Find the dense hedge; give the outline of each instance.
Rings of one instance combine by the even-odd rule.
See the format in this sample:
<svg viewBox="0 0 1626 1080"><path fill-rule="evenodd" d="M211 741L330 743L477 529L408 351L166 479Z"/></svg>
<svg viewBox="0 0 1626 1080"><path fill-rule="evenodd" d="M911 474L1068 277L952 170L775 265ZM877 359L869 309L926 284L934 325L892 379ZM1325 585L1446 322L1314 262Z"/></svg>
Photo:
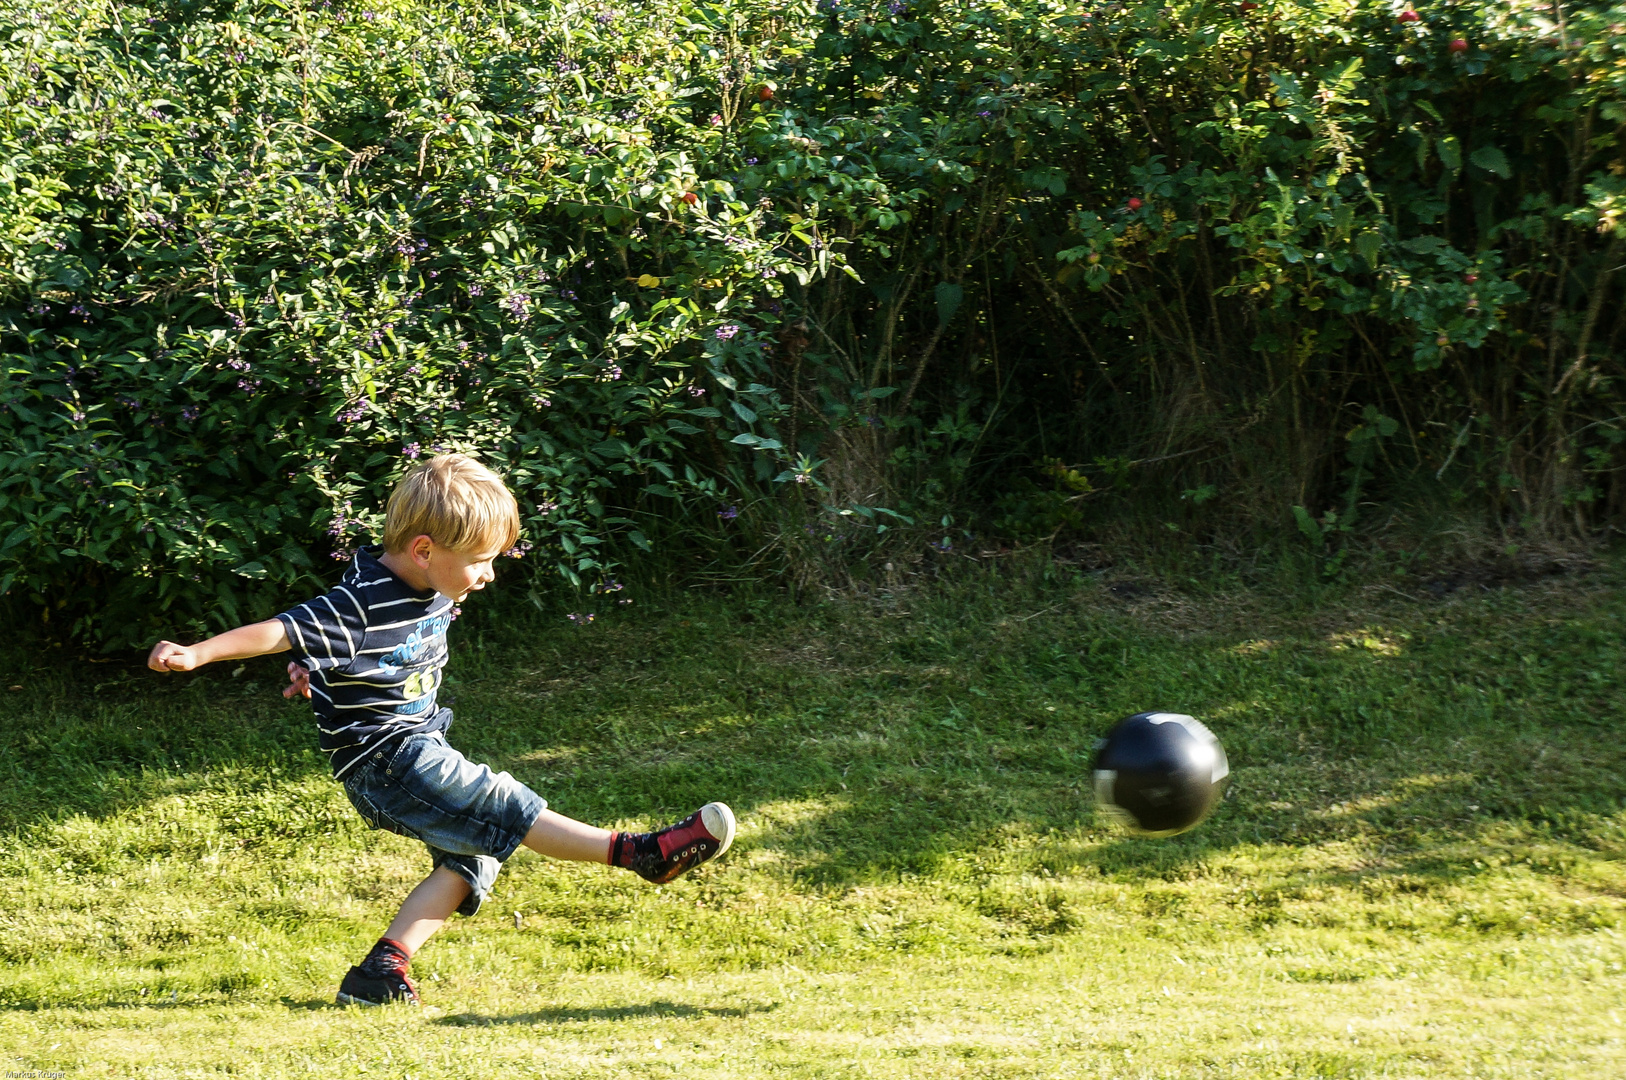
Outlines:
<svg viewBox="0 0 1626 1080"><path fill-rule="evenodd" d="M854 386L901 387L898 396L860 408L890 433L835 432L848 462L885 453L896 499L986 506L982 525L1023 538L1092 527L1124 491L1157 522L1205 540L1250 544L1282 534L1329 556L1355 529L1378 523L1371 503L1417 517L1457 503L1506 536L1586 534L1626 523L1621 382L1626 316L1620 293L1626 202L1626 4L1339 2L1254 4L913 4L873 10L829 4L807 98L844 117L821 140L885 181L901 224L842 221L863 286L839 278L809 296L811 335Z"/></svg>
<svg viewBox="0 0 1626 1080"><path fill-rule="evenodd" d="M77 614L76 629L138 640L160 618L238 620L333 574L331 562L373 531L387 483L414 458L443 448L477 451L506 473L527 508L526 533L572 581L593 581L607 529L647 544L630 518L607 507L604 489L631 477L651 499L716 492L715 474L734 458L694 439L716 431L736 453L774 453L780 444L752 430L774 396L760 381L764 332L775 323L783 283L828 263L810 224L763 213L735 176L746 156L724 133L759 103L718 98L719 80L751 80L757 58L700 47L731 25L686 3L616 13L587 10L478 12L455 4L346 5L29 6L5 34L4 300L9 374L0 461L0 591L20 587Z"/></svg>
<svg viewBox="0 0 1626 1080"><path fill-rule="evenodd" d="M528 562L591 585L613 557L666 536L805 560L890 522L978 515L979 527L1025 538L1088 525L1093 496L1125 487L1187 495L1185 528L1222 530L1226 517L1332 544L1382 486L1418 476L1484 505L1504 527L1592 529L1621 520L1621 363L1626 53L1622 5L1438 4L1410 19L1388 2L1113 4L931 0L459 6L437 2L77 4L0 2L0 348L8 362L0 424L0 589L108 645L144 640L159 624L252 616L332 575L330 559L369 533L391 476L435 447L477 450L508 474L527 509Z"/></svg>

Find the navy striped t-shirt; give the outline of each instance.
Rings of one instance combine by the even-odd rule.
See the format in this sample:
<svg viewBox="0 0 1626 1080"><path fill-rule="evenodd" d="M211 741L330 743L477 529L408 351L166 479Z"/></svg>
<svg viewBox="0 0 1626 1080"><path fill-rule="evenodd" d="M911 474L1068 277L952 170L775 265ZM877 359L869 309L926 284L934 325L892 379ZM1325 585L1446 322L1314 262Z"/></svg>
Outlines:
<svg viewBox="0 0 1626 1080"><path fill-rule="evenodd" d="M451 712L436 707L436 695L447 658L446 631L452 619L453 600L435 591L416 591L381 564L379 547L361 548L334 591L278 615L291 644L294 660L310 671L311 702L317 718L321 749L328 755L335 777L340 779L369 751L409 735L443 729L450 724Z"/></svg>

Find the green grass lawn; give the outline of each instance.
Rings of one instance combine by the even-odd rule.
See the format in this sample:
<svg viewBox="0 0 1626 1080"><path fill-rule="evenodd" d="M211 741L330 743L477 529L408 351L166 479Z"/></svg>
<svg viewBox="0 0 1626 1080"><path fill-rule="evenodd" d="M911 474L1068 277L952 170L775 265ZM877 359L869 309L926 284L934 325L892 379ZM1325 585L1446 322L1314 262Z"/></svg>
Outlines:
<svg viewBox="0 0 1626 1080"><path fill-rule="evenodd" d="M1626 800L1621 617L1626 575L1608 568L1584 577L1421 600L1359 587L1314 605L1250 592L1216 597L1073 582L975 580L920 593L799 607L769 597L645 598L581 627L477 597L453 632L454 745L530 783L559 811L600 824L653 825L719 797L736 808L742 833L726 859L662 889L620 872L515 855L479 917L453 920L414 962L426 1009L344 1010L330 1004L340 976L377 936L428 860L411 841L366 831L324 771L307 710L280 699L274 658L165 679L134 666L15 649L0 658L8 721L0 731L0 1046L9 1069L110 1076L1610 1077L1626 1075ZM1111 831L1093 810L1089 766L1095 740L1117 717L1152 707L1194 713L1222 738L1233 765L1231 796L1201 828L1173 840L1142 841Z"/></svg>

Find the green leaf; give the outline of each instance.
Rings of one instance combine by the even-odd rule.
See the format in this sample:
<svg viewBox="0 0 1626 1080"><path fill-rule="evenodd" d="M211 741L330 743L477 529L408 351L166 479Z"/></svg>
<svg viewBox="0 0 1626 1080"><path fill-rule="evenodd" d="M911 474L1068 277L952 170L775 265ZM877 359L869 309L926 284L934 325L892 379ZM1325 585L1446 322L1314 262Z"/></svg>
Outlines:
<svg viewBox="0 0 1626 1080"><path fill-rule="evenodd" d="M1500 149L1493 146L1487 146L1476 149L1470 156L1470 161L1479 168L1505 179L1511 178L1512 172L1510 165L1505 155Z"/></svg>
<svg viewBox="0 0 1626 1080"><path fill-rule="evenodd" d="M1374 230L1368 230L1357 235L1354 241L1356 249L1361 258L1372 268L1377 268L1382 242L1380 234Z"/></svg>
<svg viewBox="0 0 1626 1080"><path fill-rule="evenodd" d="M1312 541L1320 545L1324 540L1323 529L1303 506L1296 505L1291 508L1299 530Z"/></svg>
<svg viewBox="0 0 1626 1080"><path fill-rule="evenodd" d="M1453 173L1460 172L1462 165L1462 155L1460 141L1454 136L1444 136L1437 141L1437 149L1441 160L1448 170Z"/></svg>

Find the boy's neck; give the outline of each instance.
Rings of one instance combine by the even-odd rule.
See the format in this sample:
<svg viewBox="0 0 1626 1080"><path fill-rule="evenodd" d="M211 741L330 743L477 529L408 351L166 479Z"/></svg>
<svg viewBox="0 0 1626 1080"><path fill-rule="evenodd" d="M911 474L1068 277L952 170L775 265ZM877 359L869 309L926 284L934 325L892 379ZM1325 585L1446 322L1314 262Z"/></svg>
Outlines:
<svg viewBox="0 0 1626 1080"><path fill-rule="evenodd" d="M410 587L419 592L432 591L425 572L418 567L407 552L386 552L378 558L379 563Z"/></svg>

